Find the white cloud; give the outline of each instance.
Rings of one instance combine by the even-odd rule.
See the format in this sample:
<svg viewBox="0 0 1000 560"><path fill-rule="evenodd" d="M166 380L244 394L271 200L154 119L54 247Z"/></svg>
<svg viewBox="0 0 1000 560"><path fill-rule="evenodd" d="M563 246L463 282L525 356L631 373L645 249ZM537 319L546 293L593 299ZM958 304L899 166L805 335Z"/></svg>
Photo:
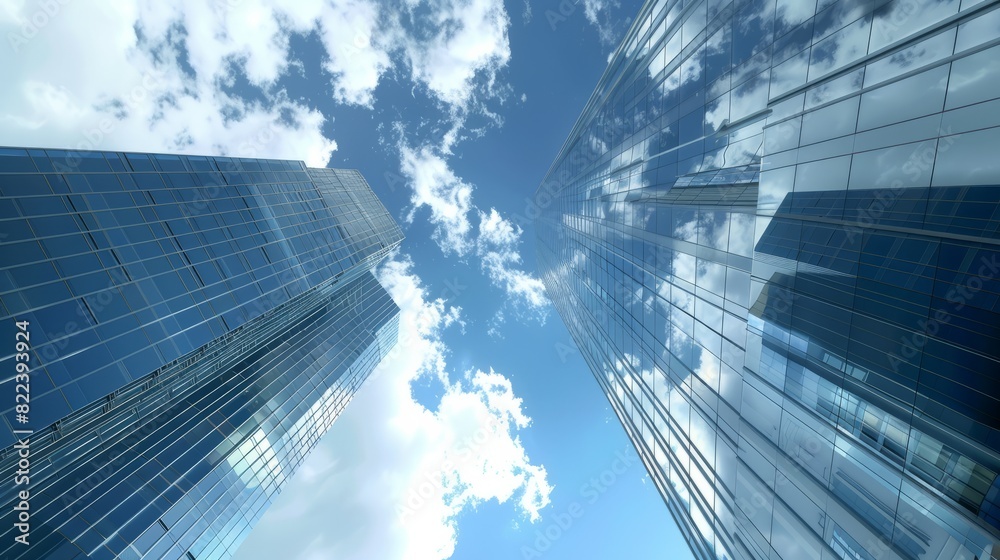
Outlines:
<svg viewBox="0 0 1000 560"><path fill-rule="evenodd" d="M425 206L430 210L429 222L434 226L432 237L445 255L455 254L460 257L473 254L479 258L481 267L493 284L504 291L517 310L526 310L532 318L544 322L548 300L541 280L521 269L522 258L519 249L522 233L521 228L502 217L497 210L491 208L489 214L479 210L472 201L474 186L458 177L451 169L446 159L434 148L426 145L414 150L401 139L399 146L401 159L401 170L412 192L410 201L412 206L405 219L412 223L420 209ZM474 232L469 217L474 210L479 218L478 231ZM494 324L490 330L495 330L498 325Z"/></svg>
<svg viewBox="0 0 1000 560"><path fill-rule="evenodd" d="M499 117L480 106L483 100L503 95L506 89L497 85L496 73L509 62L508 18L500 0L440 0L430 3L417 22L411 21L416 6L391 7L366 0L311 0L289 4L271 0L167 3L137 0L91 6L54 3L55 13L48 13L34 2L8 2L0 12L0 31L9 43L0 56L7 86L0 94L0 142L12 145L35 145L90 149L118 149L207 153L301 159L314 166L325 166L337 144L323 134L324 115L275 89L276 81L296 64L289 56L290 35L316 32L324 48L324 68L330 75L333 99L341 103L373 106L374 92L383 76L393 68L393 52L407 64L414 81L425 86L432 97L446 105L455 128L443 151L459 139L465 116L472 107L496 122ZM261 101L249 102L229 92L238 74L246 78ZM69 51L74 56L52 56Z"/></svg>
<svg viewBox="0 0 1000 560"><path fill-rule="evenodd" d="M777 4L776 12L778 19L779 17L788 28L793 27L811 18L815 13L815 5L810 2L806 2L799 0L779 0Z"/></svg>
<svg viewBox="0 0 1000 560"><path fill-rule="evenodd" d="M482 216L472 201L474 186L460 177L451 169L448 160L455 145L470 136L464 134L467 121L473 113L499 126L503 120L486 106L486 101L498 99L503 104L511 88L498 84L497 73L508 64L510 57L508 34L509 18L500 0L435 0L426 4L406 2L407 13L391 14L387 41L399 46L405 53L413 81L426 87L429 95L444 106L447 130L441 135L440 143L412 143L406 138L409 132L403 123L395 123L402 174L411 190L411 208L405 219L411 224L422 207L430 211L429 221L434 227L433 238L445 255L466 256L474 249L490 279L516 301L536 311L547 303L541 281L514 266L522 261L517 249L521 232L508 239L475 239L469 215L474 210ZM494 209L490 215L501 221L486 223L480 234L491 235L490 227L504 223ZM471 136L482 136L483 129L470 130ZM415 32L423 24L432 31Z"/></svg>
<svg viewBox="0 0 1000 560"><path fill-rule="evenodd" d="M457 518L462 511L488 500L516 504L517 515L533 522L549 501L550 487L544 467L532 464L516 433L531 424L507 377L491 370L470 372L462 380L449 377L446 359L447 351L440 334L459 314L442 299L430 300L425 287L412 272L412 264L406 257L389 261L381 268L379 278L402 309L398 345L375 372L304 465L239 551L239 560L280 557L295 560L318 558L371 559L418 558L425 559L448 558L457 543ZM427 408L414 400L410 384L428 374L437 378L446 389L437 407Z"/></svg>
<svg viewBox="0 0 1000 560"><path fill-rule="evenodd" d="M14 50L0 49L0 62L9 86L0 91L0 144L83 149L103 149L303 159L310 166L325 166L338 145L323 133L324 114L274 88L282 75L301 69L289 51L290 35L316 32L325 51L324 69L331 73L332 96L337 102L372 106L379 80L393 68L393 53L408 64L413 78L444 106L448 127L439 145L398 143L403 172L412 188L410 221L419 207L428 206L436 240L446 254L466 255L475 245L470 217L473 186L455 174L446 159L459 141L484 131L464 131L470 111L496 124L501 120L485 106L486 101L506 95L507 88L498 85L497 73L510 62L509 19L500 0L443 0L392 7L365 0L310 0L289 5L270 0L202 3L191 1L174 4L138 0L95 6L71 3L44 17L45 26L31 27L39 6L30 2L8 2L0 12L0 32L23 37ZM541 283L511 266L521 260L513 246L485 250L492 281L533 306L541 305ZM250 102L231 91L240 75L249 82L256 100ZM53 52L71 52L74 56L52 56Z"/></svg>
<svg viewBox="0 0 1000 560"><path fill-rule="evenodd" d="M93 5L70 3L49 15L33 2L10 3L0 15L0 35L21 38L0 53L7 85L0 93L0 143L85 149L120 149L305 159L309 165L325 165L337 144L322 133L324 115L267 87L287 69L288 21L287 12L250 0L237 11L218 10L216 4L192 2L178 5L140 1ZM226 86L238 70L259 88L263 101L248 101L227 93Z"/></svg>
<svg viewBox="0 0 1000 560"><path fill-rule="evenodd" d="M462 133L471 109L497 123L501 121L484 106L485 100L496 97L503 88L496 86L497 72L508 64L510 56L508 37L509 19L500 0L475 0L471 2L437 0L429 4L430 12L415 16L416 3L411 3L409 14L398 14L394 32L409 64L413 81L425 85L431 97L444 105L449 126L438 145L426 144L415 147L407 143L405 126L397 122L401 170L412 190L412 208L406 219L411 222L421 206L427 206L435 229L433 237L445 254L465 255L472 246L469 214L474 207L471 201L473 186L460 178L452 171L446 159L455 144L466 137ZM414 19L429 23L433 32L422 38L406 28L415 25Z"/></svg>
<svg viewBox="0 0 1000 560"><path fill-rule="evenodd" d="M481 259L481 266L494 284L500 287L517 302L525 304L544 322L543 309L547 306L548 302L543 283L537 278L515 267L521 263L521 257L518 251L522 231L520 227L503 218L496 210L491 208L489 214L479 211L479 235L477 241L477 253Z"/></svg>
<svg viewBox="0 0 1000 560"><path fill-rule="evenodd" d="M459 256L465 255L471 245L468 237L471 227L468 216L472 208L471 198L473 187L456 176L447 163L431 146L425 146L414 149L402 142L399 147L401 162L401 170L412 190L411 201L413 205L406 219L412 223L416 212L423 206L427 206L431 211L430 221L435 227L433 237L445 255L453 252Z"/></svg>
<svg viewBox="0 0 1000 560"><path fill-rule="evenodd" d="M325 115L274 86L284 74L301 71L301 63L290 59L290 36L317 32L336 102L372 107L379 81L401 61L449 114L451 128L440 147L399 145L403 170L414 187L413 209L428 205L442 245L462 256L475 246L469 221L472 187L453 173L444 157L459 140L470 110L499 123L483 103L505 95L496 73L509 62L508 19L500 0L432 1L420 12L440 28L429 35L405 26L406 10L415 10L415 2L396 8L364 0L308 0L289 5L272 0L167 3L136 0L94 5L70 2L31 28L40 4L14 1L0 5L0 36L21 38L0 50L6 86L0 93L0 144L303 159L311 166L325 166L337 145L324 134ZM544 468L531 463L516 433L530 422L506 377L491 370L471 373L466 381L451 381L440 331L454 325L464 327L460 308L428 298L406 259L389 262L381 270L381 279L403 309L398 349L375 373L326 439L285 492L295 497L274 509L245 553L284 558L290 542L301 542L300 558L359 558L446 557L455 546L457 514L485 500L514 501L523 517L536 520L551 491ZM409 384L419 376L433 376L446 390L439 406L431 411L413 400ZM240 77L248 81L253 101L232 92ZM398 514L414 490L420 503L409 516ZM281 548L267 549L267 526L287 534L269 539ZM340 516L331 524L327 504L343 504ZM511 286L532 284L518 271ZM520 261L505 252L506 264Z"/></svg>
<svg viewBox="0 0 1000 560"><path fill-rule="evenodd" d="M334 75L334 98L341 102L371 106L374 100L373 95L381 77L391 66L390 52L394 47L393 40L397 33L380 25L380 8L373 3L362 0L340 0L329 5L321 25L321 38L329 57L323 67Z"/></svg>
<svg viewBox="0 0 1000 560"><path fill-rule="evenodd" d="M478 74L484 76L487 92L491 91L497 72L506 65L510 58L510 50L508 38L509 19L501 0L435 0L428 3L433 11L425 17L433 32L424 40L406 39L404 46L414 82L424 84L435 98L462 112L466 110L476 90L475 80Z"/></svg>
<svg viewBox="0 0 1000 560"><path fill-rule="evenodd" d="M611 10L620 7L618 0L583 0L584 6L584 13L587 20L597 28L598 34L601 41L604 45L615 45L618 41L618 37L614 26L611 21Z"/></svg>
<svg viewBox="0 0 1000 560"><path fill-rule="evenodd" d="M488 322L488 327L487 334L493 338L499 340L503 340L504 338L501 328L506 321L505 314L501 308Z"/></svg>
<svg viewBox="0 0 1000 560"><path fill-rule="evenodd" d="M504 290L516 308L527 310L532 318L544 323L548 302L542 281L518 267L522 261L519 249L522 232L520 227L505 219L494 208L488 213L481 212L472 202L473 186L455 175L444 158L429 145L415 150L400 140L401 170L412 190L410 211L405 218L411 223L420 209L425 206L430 210L430 221L434 226L433 238L445 255L465 256L473 252L480 260L481 267L494 285ZM477 213L479 219L478 232L473 232L469 216L473 210ZM491 328L495 337L499 333L494 323Z"/></svg>
<svg viewBox="0 0 1000 560"><path fill-rule="evenodd" d="M480 211L479 238L480 242L487 246L497 246L505 249L515 246L518 242L522 232L518 226L513 224L501 217L495 209L491 209L488 215Z"/></svg>

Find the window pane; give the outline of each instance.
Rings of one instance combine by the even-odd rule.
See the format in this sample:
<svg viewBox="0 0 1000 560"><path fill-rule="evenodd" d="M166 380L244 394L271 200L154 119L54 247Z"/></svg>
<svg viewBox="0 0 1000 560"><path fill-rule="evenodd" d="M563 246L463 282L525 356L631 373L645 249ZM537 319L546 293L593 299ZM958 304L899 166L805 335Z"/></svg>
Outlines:
<svg viewBox="0 0 1000 560"><path fill-rule="evenodd" d="M943 137L939 142L939 152L936 159L934 171L933 186L983 185L1000 183L1000 161L996 154L996 146L1000 145L1000 127L953 136Z"/></svg>
<svg viewBox="0 0 1000 560"><path fill-rule="evenodd" d="M855 96L821 109L806 113L803 117L801 140L801 145L808 144L853 133L856 125L858 114L859 97Z"/></svg>
<svg viewBox="0 0 1000 560"><path fill-rule="evenodd" d="M40 175L20 174L8 174L4 175L0 175L0 195L13 197L50 194L50 190L44 177Z"/></svg>
<svg viewBox="0 0 1000 560"><path fill-rule="evenodd" d="M0 173L16 172L33 173L37 170L26 150L0 148Z"/></svg>
<svg viewBox="0 0 1000 560"><path fill-rule="evenodd" d="M846 189L848 182L848 174L850 169L851 155L797 165L795 180L795 192L812 191L824 191Z"/></svg>
<svg viewBox="0 0 1000 560"><path fill-rule="evenodd" d="M948 83L948 89L946 109L949 109L995 98L1000 97L1000 45L956 61L952 65L951 77Z"/></svg>
<svg viewBox="0 0 1000 560"><path fill-rule="evenodd" d="M930 185L931 171L937 141L933 140L855 154L851 168L850 189L860 189L910 187L925 187Z"/></svg>
<svg viewBox="0 0 1000 560"><path fill-rule="evenodd" d="M860 113L858 123L858 130L865 130L929 114L942 110L949 67L944 65L869 92L862 95Z"/></svg>

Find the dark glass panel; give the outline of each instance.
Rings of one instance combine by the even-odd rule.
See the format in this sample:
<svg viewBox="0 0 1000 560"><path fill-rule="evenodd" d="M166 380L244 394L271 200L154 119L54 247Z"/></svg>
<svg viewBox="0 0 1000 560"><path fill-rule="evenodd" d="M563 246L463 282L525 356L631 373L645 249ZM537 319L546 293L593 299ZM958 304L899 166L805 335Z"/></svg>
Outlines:
<svg viewBox="0 0 1000 560"><path fill-rule="evenodd" d="M12 174L0 174L0 195L12 197L17 197L37 195L47 195L51 192L44 176L32 174Z"/></svg>

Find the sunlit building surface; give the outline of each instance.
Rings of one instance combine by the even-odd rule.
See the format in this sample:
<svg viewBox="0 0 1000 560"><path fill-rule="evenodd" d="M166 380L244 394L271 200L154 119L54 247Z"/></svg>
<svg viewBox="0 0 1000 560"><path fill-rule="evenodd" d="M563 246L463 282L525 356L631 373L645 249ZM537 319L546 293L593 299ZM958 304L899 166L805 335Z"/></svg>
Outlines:
<svg viewBox="0 0 1000 560"><path fill-rule="evenodd" d="M373 369L396 342L399 309L371 271L401 241L402 233L358 172L306 168L302 162L128 153L0 149L0 323L9 343L2 354L0 445L0 510L7 521L0 528L0 557L11 559L227 559ZM18 383L30 383L30 409L14 408ZM21 492L29 493L30 521L19 527ZM30 447L27 480L18 479L24 439ZM27 348L15 349L16 332L28 332ZM29 364L28 378L16 377L22 363Z"/></svg>
<svg viewBox="0 0 1000 560"><path fill-rule="evenodd" d="M698 559L981 560L1000 557L1000 212L1000 7L996 2L912 0L880 1L779 0L724 2L646 1L528 209L537 215L538 257L547 290Z"/></svg>

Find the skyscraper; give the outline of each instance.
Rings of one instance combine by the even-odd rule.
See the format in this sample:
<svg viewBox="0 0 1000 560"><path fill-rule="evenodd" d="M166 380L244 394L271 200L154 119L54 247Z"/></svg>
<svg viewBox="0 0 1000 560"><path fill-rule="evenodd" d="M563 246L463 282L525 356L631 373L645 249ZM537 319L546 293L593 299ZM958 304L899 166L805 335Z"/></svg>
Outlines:
<svg viewBox="0 0 1000 560"><path fill-rule="evenodd" d="M1 317L9 341L3 360L0 484L5 523L0 530L0 556L7 558L227 558L233 553L276 494L396 340L399 310L370 270L402 241L402 233L357 171L306 168L302 162L151 154L4 149L0 150Z"/></svg>
<svg viewBox="0 0 1000 560"><path fill-rule="evenodd" d="M1000 557L1000 173L1000 5L995 2L919 0L748 0L740 1L646 1L532 201L536 217L539 263L548 292L698 559L986 559Z"/></svg>

